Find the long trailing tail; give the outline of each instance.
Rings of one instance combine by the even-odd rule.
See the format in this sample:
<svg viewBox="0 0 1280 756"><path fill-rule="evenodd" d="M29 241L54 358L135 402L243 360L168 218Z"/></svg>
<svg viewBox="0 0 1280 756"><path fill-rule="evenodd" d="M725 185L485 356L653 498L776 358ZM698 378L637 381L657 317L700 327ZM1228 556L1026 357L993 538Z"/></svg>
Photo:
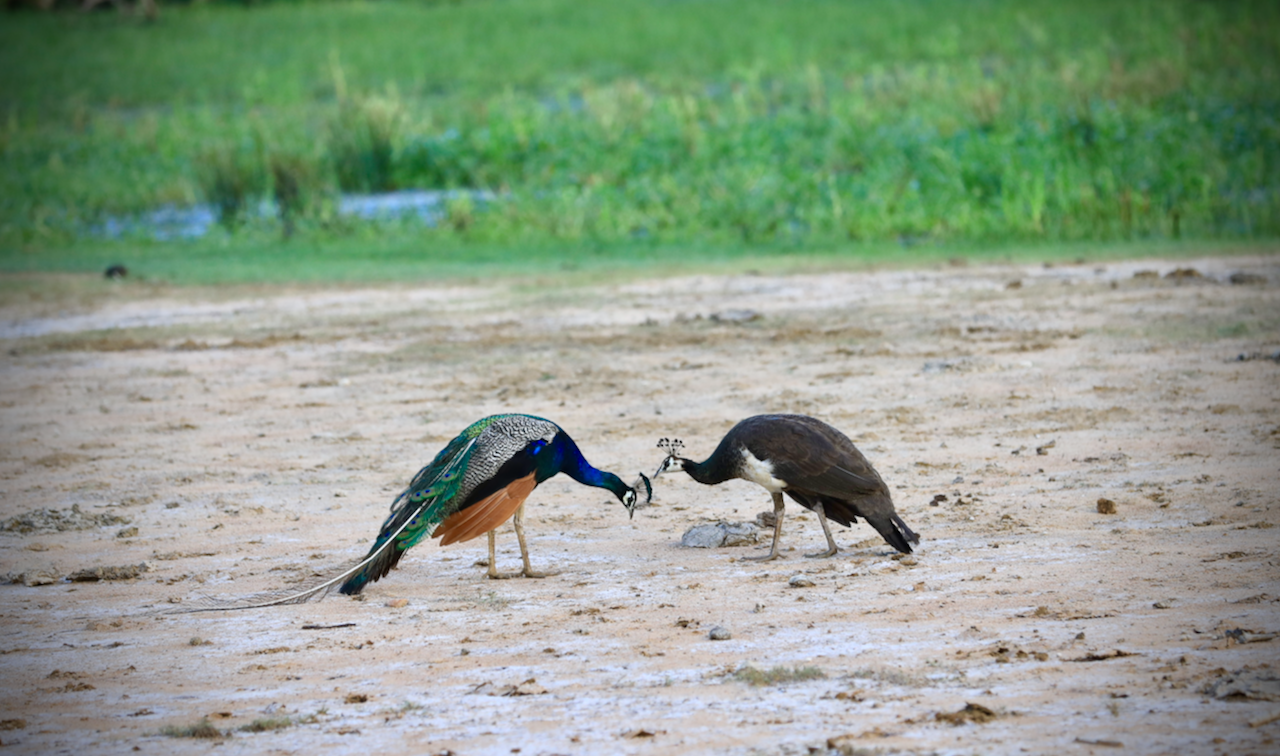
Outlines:
<svg viewBox="0 0 1280 756"><path fill-rule="evenodd" d="M432 462L418 472L409 486L393 501L390 514L381 526L376 542L364 558L341 573L318 584L298 590L273 591L242 599L225 601L204 599L200 607L178 610L174 613L236 610L302 603L318 596L323 596L340 583L340 592L349 595L359 594L367 584L383 577L396 565L403 553L429 535L447 512L441 505L452 500L459 490L465 470L476 444L478 433L470 434L464 432L440 451Z"/></svg>
<svg viewBox="0 0 1280 756"><path fill-rule="evenodd" d="M224 600L205 598L198 607L178 609L171 613L178 614L217 611L228 611L304 603L313 598L325 595L341 582L340 592L349 595L358 594L366 584L384 576L394 567L404 549L397 549L397 537L408 527L413 524L422 511L422 507L409 505L396 510L384 525L377 542L364 559L339 574L320 583L298 590L273 591L242 599Z"/></svg>
<svg viewBox="0 0 1280 756"><path fill-rule="evenodd" d="M895 512L886 516L863 517L880 533L886 542L900 552L906 554L912 553L911 543L918 544L920 539Z"/></svg>

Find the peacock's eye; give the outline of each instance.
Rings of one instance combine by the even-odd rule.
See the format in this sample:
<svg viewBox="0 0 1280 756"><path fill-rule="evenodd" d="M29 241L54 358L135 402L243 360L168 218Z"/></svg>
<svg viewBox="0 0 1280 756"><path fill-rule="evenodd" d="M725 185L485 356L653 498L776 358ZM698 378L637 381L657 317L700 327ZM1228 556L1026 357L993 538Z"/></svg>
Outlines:
<svg viewBox="0 0 1280 756"><path fill-rule="evenodd" d="M528 447L530 454L536 455L547 445L547 441L539 439L531 443Z"/></svg>

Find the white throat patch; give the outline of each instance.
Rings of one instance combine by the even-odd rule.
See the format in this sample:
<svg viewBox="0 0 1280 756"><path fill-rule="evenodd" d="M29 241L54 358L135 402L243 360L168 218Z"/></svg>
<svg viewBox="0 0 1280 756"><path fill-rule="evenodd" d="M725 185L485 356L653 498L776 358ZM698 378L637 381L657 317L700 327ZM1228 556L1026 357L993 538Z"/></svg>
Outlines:
<svg viewBox="0 0 1280 756"><path fill-rule="evenodd" d="M742 448L744 478L761 486L772 493L781 493L788 486L785 482L774 477L772 463L756 458L746 447Z"/></svg>

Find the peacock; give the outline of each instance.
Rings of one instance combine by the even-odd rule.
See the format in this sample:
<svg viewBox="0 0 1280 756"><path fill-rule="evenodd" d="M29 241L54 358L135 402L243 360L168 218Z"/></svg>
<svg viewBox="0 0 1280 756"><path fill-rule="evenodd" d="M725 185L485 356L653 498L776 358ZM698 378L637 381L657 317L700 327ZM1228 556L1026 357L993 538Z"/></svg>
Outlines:
<svg viewBox="0 0 1280 756"><path fill-rule="evenodd" d="M354 595L391 572L406 551L428 537L439 538L443 545L466 541L484 534L489 536L488 577L497 579L522 575L533 578L546 576L532 569L523 529L523 504L538 484L562 472L584 485L607 489L617 496L632 517L636 508L649 505L652 494L650 480L642 473L630 487L614 474L596 469L587 461L573 439L556 422L525 414L497 414L477 421L448 443L396 498L372 548L362 560L340 574L317 585L294 590L274 591L239 600L203 599L198 606L173 610L177 613L239 610L300 603L326 593L341 582L340 593ZM522 572L504 576L496 570L494 529L512 518L524 564Z"/></svg>
<svg viewBox="0 0 1280 756"><path fill-rule="evenodd" d="M396 498L372 548L361 562L328 584L342 580L341 594L358 595L368 583L379 580L397 565L404 553L427 537L439 538L442 546L466 541L484 534L489 536L488 576L495 579L520 575L533 578L546 576L532 569L523 529L523 504L538 484L562 472L582 484L607 489L617 496L632 517L636 507L648 505L652 485L642 473L631 487L614 474L596 469L587 461L573 439L556 422L525 414L498 414L476 421L450 442L412 480L408 487ZM494 529L512 518L523 561L523 572L505 576L496 570Z"/></svg>
<svg viewBox="0 0 1280 756"><path fill-rule="evenodd" d="M771 492L774 508L774 532L771 550L766 556L748 558L767 561L777 558L784 513L783 493L817 514L828 544L828 551L805 555L811 557L833 557L838 551L827 522L829 518L847 527L862 517L893 547L903 553L912 553L911 543L919 543L919 538L896 513L887 485L845 434L818 419L802 415L777 414L748 417L732 427L709 458L700 463L678 456L684 444L664 438L658 445L668 453L653 477L680 468L701 484L714 485L736 478L754 482Z"/></svg>

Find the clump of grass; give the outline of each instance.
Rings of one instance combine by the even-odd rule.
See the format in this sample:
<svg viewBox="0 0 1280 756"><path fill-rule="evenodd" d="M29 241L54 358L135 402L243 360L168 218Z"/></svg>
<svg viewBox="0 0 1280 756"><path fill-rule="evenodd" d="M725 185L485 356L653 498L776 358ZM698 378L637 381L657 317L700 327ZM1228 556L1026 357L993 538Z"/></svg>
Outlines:
<svg viewBox="0 0 1280 756"><path fill-rule="evenodd" d="M167 726L161 729L160 733L165 736L176 738L221 739L226 735L210 722L206 716L197 723L185 726Z"/></svg>
<svg viewBox="0 0 1280 756"><path fill-rule="evenodd" d="M764 686L820 679L825 679L826 675L821 669L812 666L796 667L775 666L767 670L762 670L750 665L746 665L733 672L734 679L752 686Z"/></svg>
<svg viewBox="0 0 1280 756"><path fill-rule="evenodd" d="M323 191L321 178L315 166L300 156L289 154L272 154L268 160L273 195L277 211L283 226L283 235L286 240L292 237L296 231L299 220L310 214Z"/></svg>
<svg viewBox="0 0 1280 756"><path fill-rule="evenodd" d="M387 192L395 188L393 177L394 141L402 111L399 102L392 98L358 98L342 100L329 128L329 150L339 188L345 191L370 192Z"/></svg>
<svg viewBox="0 0 1280 756"><path fill-rule="evenodd" d="M489 591L484 593L478 593L473 601L478 605L496 611L507 608L511 604L511 599L500 595L493 591Z"/></svg>
<svg viewBox="0 0 1280 756"><path fill-rule="evenodd" d="M221 147L206 151L198 159L197 176L202 194L213 207L219 224L231 232L239 227L252 199L260 193L262 182L261 170L255 159L232 147Z"/></svg>
<svg viewBox="0 0 1280 756"><path fill-rule="evenodd" d="M260 718L237 728L238 731L250 733L257 733L281 730L293 726L298 723L288 717L279 717L275 718Z"/></svg>

